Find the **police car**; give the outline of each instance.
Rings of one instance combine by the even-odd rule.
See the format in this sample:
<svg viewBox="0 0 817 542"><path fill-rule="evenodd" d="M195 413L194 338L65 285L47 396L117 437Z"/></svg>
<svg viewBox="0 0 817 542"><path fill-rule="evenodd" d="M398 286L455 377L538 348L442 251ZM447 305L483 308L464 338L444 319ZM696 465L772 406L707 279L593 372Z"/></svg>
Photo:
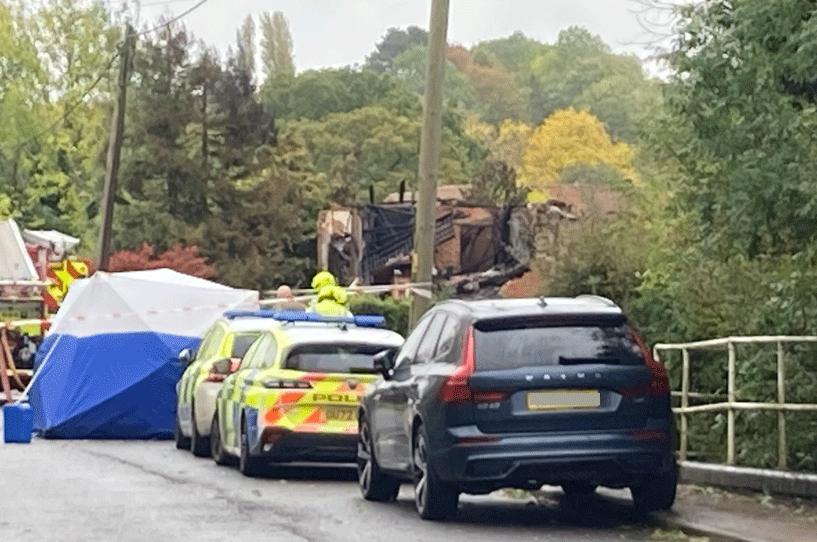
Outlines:
<svg viewBox="0 0 817 542"><path fill-rule="evenodd" d="M377 316L329 317L296 312L290 313L271 313L269 317L281 322L263 333L244 356L238 371L227 378L217 396L217 410L210 433L212 455L217 464L227 464L238 458L240 472L249 476L257 475L270 462L310 461L353 462L356 458L357 432L357 414L360 397L376 379L372 356L381 351L398 347L403 343L403 336L381 328L384 318Z"/></svg>
<svg viewBox="0 0 817 542"><path fill-rule="evenodd" d="M226 377L237 369L240 361L252 344L262 332L277 323L267 318L245 318L241 319L219 318L204 335L198 351L184 350L178 355L181 361L188 364L181 379L177 385L177 412L175 442L178 449L189 449L197 456L208 456L210 452L209 435L215 407L216 397Z"/></svg>

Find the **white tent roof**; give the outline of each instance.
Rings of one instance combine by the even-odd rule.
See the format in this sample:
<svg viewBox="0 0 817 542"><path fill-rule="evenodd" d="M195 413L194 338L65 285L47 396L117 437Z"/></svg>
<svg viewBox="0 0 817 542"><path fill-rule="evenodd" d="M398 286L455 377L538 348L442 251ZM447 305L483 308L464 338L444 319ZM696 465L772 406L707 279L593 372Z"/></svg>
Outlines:
<svg viewBox="0 0 817 542"><path fill-rule="evenodd" d="M24 244L19 228L13 219L0 221L0 280L23 281L35 281L39 279L38 275Z"/></svg>
<svg viewBox="0 0 817 542"><path fill-rule="evenodd" d="M190 276L168 269L115 273L96 272L90 279L81 279L74 282L52 324L51 333L86 336L110 333L142 332L146 331L183 336L200 336L224 311L236 309L255 311L258 307L258 293L250 290L235 289L210 281Z"/></svg>
<svg viewBox="0 0 817 542"><path fill-rule="evenodd" d="M27 242L38 245L52 248L57 255L62 255L73 250L80 242L80 239L55 230L23 230L23 237Z"/></svg>

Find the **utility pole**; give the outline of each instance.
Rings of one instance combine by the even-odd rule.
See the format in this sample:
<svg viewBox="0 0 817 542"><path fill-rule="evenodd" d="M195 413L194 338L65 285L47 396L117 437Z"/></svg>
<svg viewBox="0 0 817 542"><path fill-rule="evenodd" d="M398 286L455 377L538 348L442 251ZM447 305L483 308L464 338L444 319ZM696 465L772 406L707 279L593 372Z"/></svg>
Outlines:
<svg viewBox="0 0 817 542"><path fill-rule="evenodd" d="M136 40L136 36L130 24L126 24L124 32L125 39L120 48L120 67L118 79L118 95L112 119L110 138L107 152L106 167L102 200L102 220L99 238L98 257L97 267L101 270L107 270L109 262L111 243L111 236L114 205L120 161L121 149L124 130L126 102L126 92L129 79L132 56Z"/></svg>
<svg viewBox="0 0 817 542"><path fill-rule="evenodd" d="M415 207L414 247L412 261L412 282L431 283L433 275L435 241L437 181L440 155L442 119L443 86L446 57L449 0L432 0L430 17L422 129L420 147L418 178L418 200ZM413 327L430 305L431 300L414 294L412 301L409 324Z"/></svg>

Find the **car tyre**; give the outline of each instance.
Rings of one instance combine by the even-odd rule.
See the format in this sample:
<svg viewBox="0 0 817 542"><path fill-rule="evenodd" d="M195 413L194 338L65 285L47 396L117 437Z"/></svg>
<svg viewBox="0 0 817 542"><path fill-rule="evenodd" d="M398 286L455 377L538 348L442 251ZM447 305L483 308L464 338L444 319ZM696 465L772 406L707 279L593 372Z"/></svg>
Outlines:
<svg viewBox="0 0 817 542"><path fill-rule="evenodd" d="M199 434L199 426L196 422L196 406L194 403L190 408L190 451L197 457L208 457L210 454L210 439Z"/></svg>
<svg viewBox="0 0 817 542"><path fill-rule="evenodd" d="M412 447L414 477L415 504L420 517L427 520L441 520L455 515L458 507L459 492L454 485L441 479L437 473L430 459L427 434L421 425L416 432Z"/></svg>
<svg viewBox="0 0 817 542"><path fill-rule="evenodd" d="M250 454L247 426L246 425L246 419L243 417L240 430L240 446L239 471L244 475L250 477L256 477L261 474L263 465L257 458L253 458Z"/></svg>
<svg viewBox="0 0 817 542"><path fill-rule="evenodd" d="M224 450L220 432L220 428L218 416L218 411L214 415L211 425L210 440L210 454L217 465L222 466L226 466L232 463L230 456Z"/></svg>
<svg viewBox="0 0 817 542"><path fill-rule="evenodd" d="M400 481L382 472L375 457L372 437L369 425L365 418L361 418L359 425L359 433L357 459L358 475L358 481L362 496L365 500L377 502L390 502L396 500L400 487Z"/></svg>
<svg viewBox="0 0 817 542"><path fill-rule="evenodd" d="M177 412L175 419L175 424L174 435L175 445L176 449L183 450L190 450L190 438L184 436L180 424Z"/></svg>
<svg viewBox="0 0 817 542"><path fill-rule="evenodd" d="M571 482L567 482L561 485L563 491L569 498L585 498L594 494L598 486L595 484L583 482L577 482L573 481Z"/></svg>
<svg viewBox="0 0 817 542"><path fill-rule="evenodd" d="M210 445L209 438L200 435L197 426L195 409L195 405L191 405L191 428L190 449L194 456L199 457L208 457L210 454Z"/></svg>
<svg viewBox="0 0 817 542"><path fill-rule="evenodd" d="M663 510L668 510L673 506L676 496L678 480L678 468L675 462L673 461L671 468L665 473L645 479L641 484L631 487L631 493L636 511L643 514Z"/></svg>

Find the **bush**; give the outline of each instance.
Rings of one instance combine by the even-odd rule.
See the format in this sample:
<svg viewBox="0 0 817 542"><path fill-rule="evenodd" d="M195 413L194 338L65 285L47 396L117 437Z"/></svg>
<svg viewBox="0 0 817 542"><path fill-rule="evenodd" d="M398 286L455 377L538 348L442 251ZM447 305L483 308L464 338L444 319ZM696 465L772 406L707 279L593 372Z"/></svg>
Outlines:
<svg viewBox="0 0 817 542"><path fill-rule="evenodd" d="M349 306L351 311L356 314L376 314L383 315L386 319L386 326L390 329L404 336L408 334L409 309L410 303L407 299L396 299L390 296L383 298L370 294L350 296Z"/></svg>

